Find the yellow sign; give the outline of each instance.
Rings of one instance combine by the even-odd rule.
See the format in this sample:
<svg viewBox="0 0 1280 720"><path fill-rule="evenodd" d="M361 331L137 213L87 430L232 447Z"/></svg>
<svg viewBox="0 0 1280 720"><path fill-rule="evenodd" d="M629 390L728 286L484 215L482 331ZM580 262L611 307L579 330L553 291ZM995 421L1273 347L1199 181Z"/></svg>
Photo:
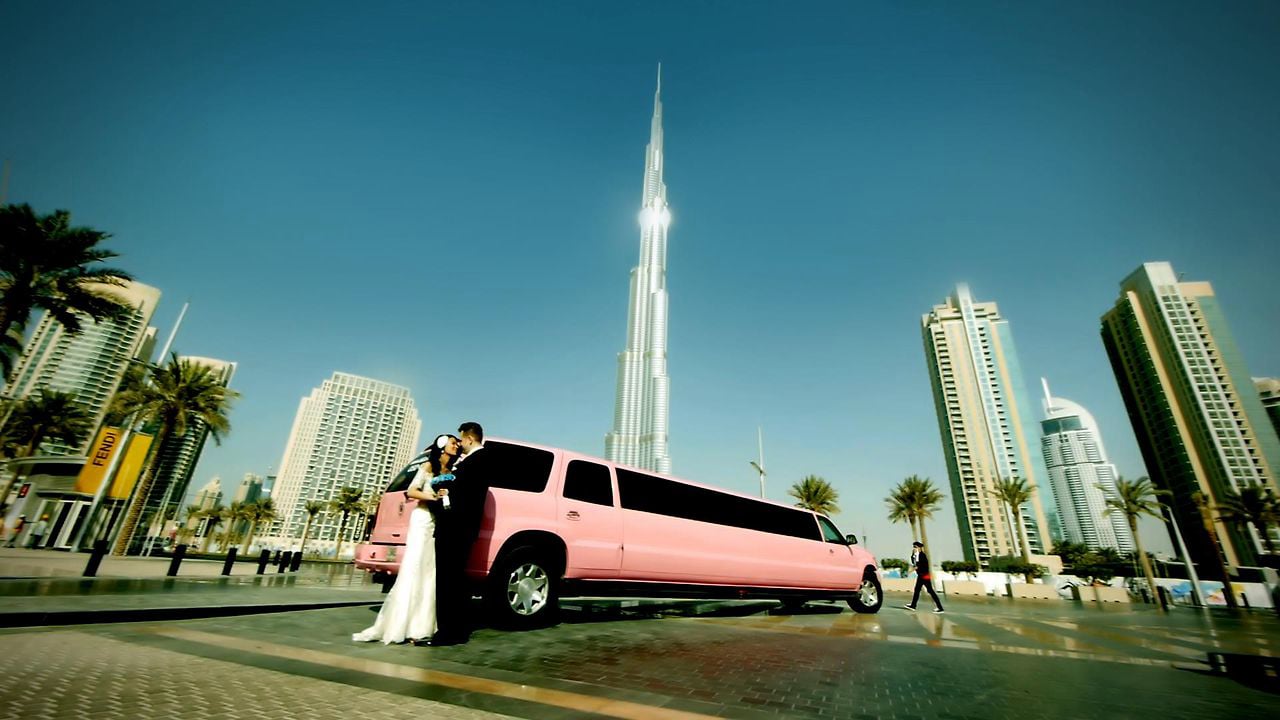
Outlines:
<svg viewBox="0 0 1280 720"><path fill-rule="evenodd" d="M122 432L121 428L107 427L101 430L90 449L87 461L76 480L75 493L95 494L104 480L106 472L119 448ZM115 480L110 488L109 497L113 499L126 499L138 480L149 449L153 440L152 436L136 433L130 440L115 475Z"/></svg>
<svg viewBox="0 0 1280 720"><path fill-rule="evenodd" d="M153 440L153 436L141 434L135 434L130 440L114 482L109 490L109 496L114 499L124 499L128 498L139 478L147 455Z"/></svg>
<svg viewBox="0 0 1280 720"><path fill-rule="evenodd" d="M87 461L77 478L74 489L77 493L93 494L97 491L104 479L106 471L110 464L111 459L119 448L122 430L114 427L103 427L90 448Z"/></svg>

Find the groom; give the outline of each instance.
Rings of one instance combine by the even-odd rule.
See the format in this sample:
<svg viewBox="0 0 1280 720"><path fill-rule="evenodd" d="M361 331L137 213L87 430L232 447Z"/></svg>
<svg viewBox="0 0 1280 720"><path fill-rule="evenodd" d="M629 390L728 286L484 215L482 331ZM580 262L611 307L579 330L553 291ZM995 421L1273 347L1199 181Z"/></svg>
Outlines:
<svg viewBox="0 0 1280 720"><path fill-rule="evenodd" d="M463 422L458 429L460 443L465 454L455 465L453 472L456 478L449 489L450 509L437 515L435 536L437 585L437 630L431 645L448 645L468 642L472 626L469 608L471 597L470 585L465 573L466 564L480 528L489 487L492 456L484 450L483 428L476 422Z"/></svg>

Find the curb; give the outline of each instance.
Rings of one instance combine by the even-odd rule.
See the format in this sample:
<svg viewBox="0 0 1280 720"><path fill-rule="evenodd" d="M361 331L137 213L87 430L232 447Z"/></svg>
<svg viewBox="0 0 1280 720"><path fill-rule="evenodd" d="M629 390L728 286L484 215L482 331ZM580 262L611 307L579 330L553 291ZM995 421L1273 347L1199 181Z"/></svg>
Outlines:
<svg viewBox="0 0 1280 720"><path fill-rule="evenodd" d="M0 614L0 628L7 628L160 621L211 618L359 606L380 605L384 600L366 600L307 603L155 608L62 611L44 612L40 611L8 613Z"/></svg>

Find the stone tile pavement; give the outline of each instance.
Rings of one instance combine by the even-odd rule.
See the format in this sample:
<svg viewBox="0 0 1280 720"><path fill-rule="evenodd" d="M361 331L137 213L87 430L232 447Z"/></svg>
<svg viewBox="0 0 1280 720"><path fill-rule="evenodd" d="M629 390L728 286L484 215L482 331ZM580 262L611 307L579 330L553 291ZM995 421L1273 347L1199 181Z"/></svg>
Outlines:
<svg viewBox="0 0 1280 720"><path fill-rule="evenodd" d="M299 717L309 720L420 720L431 717L452 720L500 719L504 715L337 683L137 645L91 633L66 631L14 633L0 637L0 673L4 688L0 693L0 720L52 720L56 718L92 718L96 720L134 720L152 718L181 718L192 720L223 718L255 719Z"/></svg>

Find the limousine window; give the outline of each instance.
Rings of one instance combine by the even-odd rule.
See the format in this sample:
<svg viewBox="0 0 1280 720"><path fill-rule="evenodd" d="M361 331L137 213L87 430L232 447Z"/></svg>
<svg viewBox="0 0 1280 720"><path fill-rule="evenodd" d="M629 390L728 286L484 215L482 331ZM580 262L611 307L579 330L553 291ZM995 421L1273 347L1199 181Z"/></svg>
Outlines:
<svg viewBox="0 0 1280 720"><path fill-rule="evenodd" d="M821 516L816 516L821 527L824 538L826 542L835 544L848 545L848 541L844 537L829 519Z"/></svg>
<svg viewBox="0 0 1280 720"><path fill-rule="evenodd" d="M628 509L806 539L820 541L822 537L812 514L804 511L779 506L706 488L698 487L656 476L618 468L617 473L621 507Z"/></svg>
<svg viewBox="0 0 1280 720"><path fill-rule="evenodd" d="M491 487L502 488L537 493L544 491L548 482L554 458L551 452L539 449L490 441L485 443L483 452L493 452L495 457L491 460L493 467L493 473L490 479Z"/></svg>
<svg viewBox="0 0 1280 720"><path fill-rule="evenodd" d="M567 466L562 495L566 498L600 505L613 506L612 482L608 467L596 463L574 459Z"/></svg>
<svg viewBox="0 0 1280 720"><path fill-rule="evenodd" d="M386 490L387 493L396 492L403 492L407 490L425 457L419 457L412 462L394 478Z"/></svg>

